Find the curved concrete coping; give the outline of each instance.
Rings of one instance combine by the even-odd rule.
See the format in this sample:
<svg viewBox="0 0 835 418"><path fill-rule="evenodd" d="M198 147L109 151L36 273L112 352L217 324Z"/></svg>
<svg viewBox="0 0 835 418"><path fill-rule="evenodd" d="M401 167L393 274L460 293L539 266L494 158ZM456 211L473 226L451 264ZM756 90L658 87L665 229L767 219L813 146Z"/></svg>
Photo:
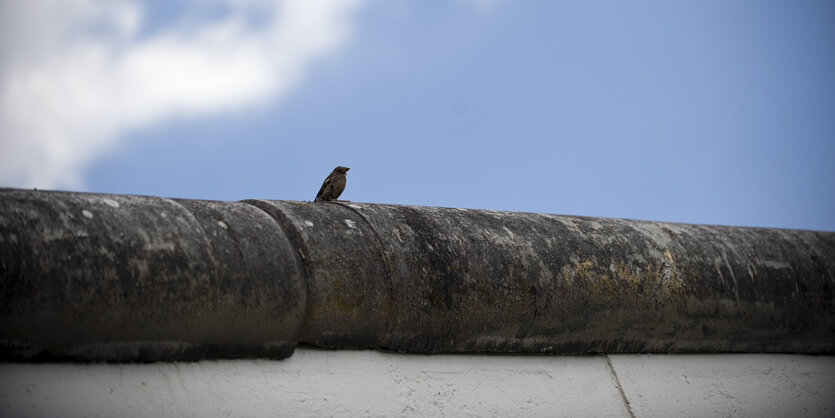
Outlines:
<svg viewBox="0 0 835 418"><path fill-rule="evenodd" d="M835 233L825 232L680 224L570 216L344 202L315 203L261 200L222 202L136 196L0 189L0 358L7 360L95 360L120 361L193 360L211 358L288 357L298 343L335 348L376 348L419 353L459 352L586 353L776 352L827 353L835 352Z"/></svg>

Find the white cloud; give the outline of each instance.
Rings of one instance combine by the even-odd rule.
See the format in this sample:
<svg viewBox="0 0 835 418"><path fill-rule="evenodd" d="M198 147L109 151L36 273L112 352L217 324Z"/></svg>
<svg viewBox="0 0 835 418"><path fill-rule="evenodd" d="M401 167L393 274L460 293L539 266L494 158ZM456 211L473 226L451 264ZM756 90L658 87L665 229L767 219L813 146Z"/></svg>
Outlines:
<svg viewBox="0 0 835 418"><path fill-rule="evenodd" d="M143 9L141 2L130 0L22 0L0 2L0 186L55 188L82 188L82 172L89 163L117 145L130 129L181 116L195 116L261 104L280 97L301 82L311 63L344 43L350 31L351 16L363 0L225 0L230 13L221 19L159 30L149 35L142 35ZM250 24L253 17L259 18L259 24Z"/></svg>

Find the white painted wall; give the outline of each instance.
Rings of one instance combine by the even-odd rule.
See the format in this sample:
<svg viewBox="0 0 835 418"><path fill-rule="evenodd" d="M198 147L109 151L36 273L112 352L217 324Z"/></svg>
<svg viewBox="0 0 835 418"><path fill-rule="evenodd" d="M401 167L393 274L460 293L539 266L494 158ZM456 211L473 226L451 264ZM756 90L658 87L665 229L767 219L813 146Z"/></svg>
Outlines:
<svg viewBox="0 0 835 418"><path fill-rule="evenodd" d="M250 360L144 364L0 364L0 417L63 417L86 416L138 417L415 416L609 416L667 417L676 416L744 416L835 417L835 356L770 355L620 355L593 357L494 355L410 355L364 351L331 351L302 348L285 361Z"/></svg>

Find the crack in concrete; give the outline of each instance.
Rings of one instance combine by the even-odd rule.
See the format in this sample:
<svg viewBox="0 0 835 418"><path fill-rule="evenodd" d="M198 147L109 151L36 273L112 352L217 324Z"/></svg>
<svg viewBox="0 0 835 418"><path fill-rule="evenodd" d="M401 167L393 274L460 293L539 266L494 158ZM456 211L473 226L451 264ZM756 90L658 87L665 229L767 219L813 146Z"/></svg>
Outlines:
<svg viewBox="0 0 835 418"><path fill-rule="evenodd" d="M607 362L610 371L615 380L618 390L624 402L626 408L631 418L637 418L632 410L630 403L624 391L617 374L612 363L609 355L606 355Z"/></svg>

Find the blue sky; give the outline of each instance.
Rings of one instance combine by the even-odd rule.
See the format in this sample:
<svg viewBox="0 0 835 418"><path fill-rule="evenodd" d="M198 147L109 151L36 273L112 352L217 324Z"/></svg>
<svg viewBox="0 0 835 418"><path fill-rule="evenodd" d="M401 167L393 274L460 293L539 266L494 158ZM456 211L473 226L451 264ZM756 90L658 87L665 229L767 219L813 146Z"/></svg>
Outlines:
<svg viewBox="0 0 835 418"><path fill-rule="evenodd" d="M254 198L312 200L323 179L337 164L351 167L343 198L356 201L491 209L713 224L835 230L835 2L829 1L440 1L277 1L248 0L155 2L72 0L77 14L25 10L32 2L6 4L5 18L27 23L2 29L4 64L0 64L0 165L0 185L221 200ZM51 35L25 33L39 28Z"/></svg>

